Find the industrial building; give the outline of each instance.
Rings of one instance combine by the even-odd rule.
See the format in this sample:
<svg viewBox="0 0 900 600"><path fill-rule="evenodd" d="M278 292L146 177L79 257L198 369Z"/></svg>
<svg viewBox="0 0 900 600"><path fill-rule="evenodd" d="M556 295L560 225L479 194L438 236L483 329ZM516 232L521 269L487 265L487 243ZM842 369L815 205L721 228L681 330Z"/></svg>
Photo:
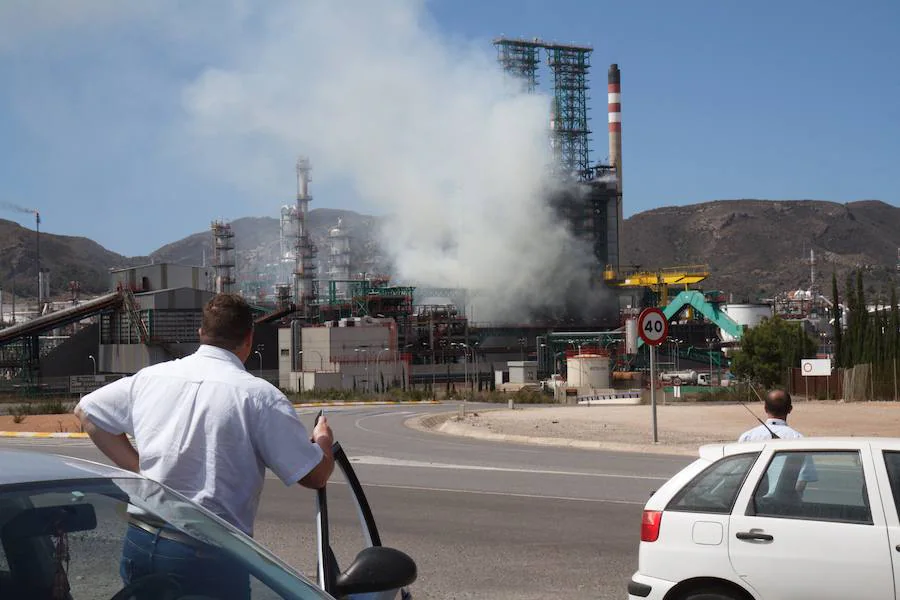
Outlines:
<svg viewBox="0 0 900 600"><path fill-rule="evenodd" d="M626 272L622 263L623 196L621 71L616 63L607 70L607 115L608 161L591 160L588 97L592 47L508 38L494 40L500 67L530 92L538 91L538 72L544 58L551 75L553 100L548 120L556 168L548 175L555 183L546 202L588 252L585 269L562 310L537 307L525 322L478 324L467 310L480 291L393 284L388 274L370 273L352 261L353 240L341 220L329 228L322 250L313 241L309 223L313 161L303 155L295 162L296 188L292 201L279 207L277 255L255 281L241 281L235 231L227 221L211 222L212 264L197 266L155 264L111 270L108 295L85 302L78 301L26 323L0 331L0 371L39 386L68 346L78 353L64 373L130 374L147 365L183 356L196 350L202 307L214 294L239 290L257 310L254 350L247 367L288 391L300 393L329 389L376 393L392 388L426 388L433 393L533 387L546 378L565 384L565 397L595 397L600 389L640 387L640 373L647 365L633 323L641 308L652 305L663 306L671 324L669 342L660 349L660 365L724 364L723 348L738 343L744 326L753 326L771 308L730 304L719 294L695 289L710 274L704 265Z"/></svg>

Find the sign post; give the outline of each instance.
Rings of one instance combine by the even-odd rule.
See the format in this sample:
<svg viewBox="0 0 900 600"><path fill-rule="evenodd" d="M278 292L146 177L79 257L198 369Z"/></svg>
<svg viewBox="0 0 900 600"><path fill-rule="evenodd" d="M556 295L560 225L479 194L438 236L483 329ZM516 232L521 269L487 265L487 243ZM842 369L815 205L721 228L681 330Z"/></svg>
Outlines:
<svg viewBox="0 0 900 600"><path fill-rule="evenodd" d="M652 415L653 442L658 444L657 412L656 399L656 369L655 362L656 346L660 344L666 339L668 332L668 322L663 312L659 308L651 307L643 310L640 314L638 320L638 334L649 347L650 357L650 387Z"/></svg>
<svg viewBox="0 0 900 600"><path fill-rule="evenodd" d="M830 357L825 359L801 359L801 372L804 379L806 400L809 401L808 390L808 377L827 377L826 382L826 395L828 395L828 388L830 384L829 380L832 373L832 365Z"/></svg>

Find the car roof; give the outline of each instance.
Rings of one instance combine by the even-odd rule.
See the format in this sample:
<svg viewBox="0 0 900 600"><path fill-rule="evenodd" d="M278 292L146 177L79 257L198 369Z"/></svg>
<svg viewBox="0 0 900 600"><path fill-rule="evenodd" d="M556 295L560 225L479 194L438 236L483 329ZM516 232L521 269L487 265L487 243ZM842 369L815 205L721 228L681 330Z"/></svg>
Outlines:
<svg viewBox="0 0 900 600"><path fill-rule="evenodd" d="M91 461L72 457L26 450L0 448L0 485L61 480L103 478L141 478L139 474Z"/></svg>
<svg viewBox="0 0 900 600"><path fill-rule="evenodd" d="M777 449L791 449L795 450L808 449L822 450L827 449L834 449L838 450L855 449L872 445L879 448L895 449L900 450L900 438L884 437L853 437L823 436L821 437L806 437L794 439L776 439L746 442L734 442L707 444L700 447L699 451L700 457L713 460L729 455L750 452L757 452L766 447Z"/></svg>

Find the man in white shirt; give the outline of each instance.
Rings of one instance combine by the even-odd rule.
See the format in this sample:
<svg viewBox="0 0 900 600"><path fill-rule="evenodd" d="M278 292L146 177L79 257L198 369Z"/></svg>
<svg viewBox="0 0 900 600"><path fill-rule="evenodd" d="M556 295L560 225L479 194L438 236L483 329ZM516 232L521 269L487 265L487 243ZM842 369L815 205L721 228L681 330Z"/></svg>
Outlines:
<svg viewBox="0 0 900 600"><path fill-rule="evenodd" d="M133 376L123 378L84 397L74 411L97 447L119 467L140 473L174 489L251 535L267 466L287 485L297 484L314 489L324 487L335 467L332 454L333 434L324 417L319 420L310 438L289 400L273 385L248 373L243 364L252 352L253 318L249 305L237 294L219 294L205 305L199 335L202 346L191 356L145 368ZM232 567L226 559L193 547L184 539L136 515L131 518L120 571L125 582L161 571L183 577L183 593L208 595L212 585L227 597L246 597L249 592L249 576ZM132 445L127 436L132 434L136 447Z"/></svg>
<svg viewBox="0 0 900 600"><path fill-rule="evenodd" d="M762 441L773 439L798 439L803 437L801 433L787 425L787 417L792 411L792 403L790 395L786 390L776 389L768 393L764 402L764 407L767 417L766 422L745 432L739 437L739 442ZM795 488L797 492L802 494L808 482L818 481L817 474L812 460L807 457L797 479ZM771 480L770 489L774 489L784 463L784 457L777 464L773 463L768 469L767 474Z"/></svg>

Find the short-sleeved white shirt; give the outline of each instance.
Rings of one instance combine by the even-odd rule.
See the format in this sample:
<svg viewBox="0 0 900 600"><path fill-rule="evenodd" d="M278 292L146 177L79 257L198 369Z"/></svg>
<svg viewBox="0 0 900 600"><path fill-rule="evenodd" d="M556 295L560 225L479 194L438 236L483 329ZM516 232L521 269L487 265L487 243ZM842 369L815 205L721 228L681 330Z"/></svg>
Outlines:
<svg viewBox="0 0 900 600"><path fill-rule="evenodd" d="M783 440L798 439L804 437L801 433L788 426L784 419L772 418L767 418L764 425L760 425L743 433L738 440L740 442L763 441L775 439L772 435L773 433ZM813 482L818 480L817 473L813 460L807 459L799 475L799 481ZM769 473L774 473L773 479L777 481L777 477L781 470L781 466L773 465L770 469Z"/></svg>
<svg viewBox="0 0 900 600"><path fill-rule="evenodd" d="M142 475L173 488L251 535L267 466L287 485L296 484L323 459L322 449L312 441L288 399L273 385L248 373L238 357L233 352L203 344L194 354L184 358L147 367L136 374L116 381L84 397L78 405L96 426L112 434L128 433L134 437Z"/></svg>
<svg viewBox="0 0 900 600"><path fill-rule="evenodd" d="M780 439L798 439L803 437L801 433L788 426L785 420L776 418L767 418L764 425L760 425L743 433L738 440L739 442L762 441L774 439L772 435L773 431Z"/></svg>

